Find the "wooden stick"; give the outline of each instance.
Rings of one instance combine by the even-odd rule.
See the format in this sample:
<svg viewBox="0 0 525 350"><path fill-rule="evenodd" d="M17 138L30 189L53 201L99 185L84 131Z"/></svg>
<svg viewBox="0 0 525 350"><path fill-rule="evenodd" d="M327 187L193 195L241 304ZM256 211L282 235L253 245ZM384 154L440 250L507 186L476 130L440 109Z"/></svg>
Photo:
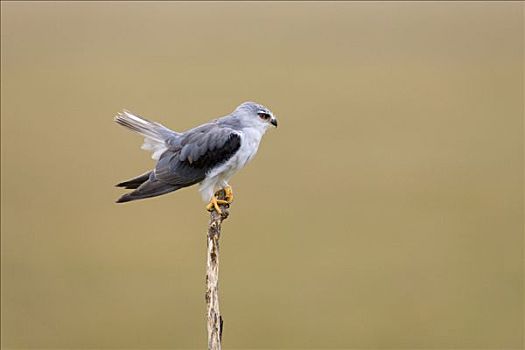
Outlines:
<svg viewBox="0 0 525 350"><path fill-rule="evenodd" d="M229 213L229 205L219 205L223 214L219 214L215 211L210 212L210 220L207 235L207 262L206 285L206 292L205 296L207 305L207 321L208 343L208 350L221 350L221 346L223 325L223 320L220 313L218 284L219 280L219 240L221 232L221 227L222 221L228 217ZM224 191L220 191L218 199L224 199L225 196Z"/></svg>

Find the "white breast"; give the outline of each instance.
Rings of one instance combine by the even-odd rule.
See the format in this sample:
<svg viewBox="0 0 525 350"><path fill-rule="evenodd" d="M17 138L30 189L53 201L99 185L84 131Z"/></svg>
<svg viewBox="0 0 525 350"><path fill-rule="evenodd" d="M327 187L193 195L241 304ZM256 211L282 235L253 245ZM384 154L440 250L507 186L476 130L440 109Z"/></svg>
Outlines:
<svg viewBox="0 0 525 350"><path fill-rule="evenodd" d="M234 163L236 163L237 170L245 166L255 155L258 149L260 142L262 138L263 134L260 130L252 128L248 128L243 130L241 137L241 146L240 148L233 158L235 159Z"/></svg>

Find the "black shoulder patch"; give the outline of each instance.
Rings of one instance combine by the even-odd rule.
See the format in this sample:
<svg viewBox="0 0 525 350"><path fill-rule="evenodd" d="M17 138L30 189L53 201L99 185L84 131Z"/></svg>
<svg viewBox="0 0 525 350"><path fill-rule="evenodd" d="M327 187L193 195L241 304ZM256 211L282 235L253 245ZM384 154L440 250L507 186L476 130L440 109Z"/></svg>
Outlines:
<svg viewBox="0 0 525 350"><path fill-rule="evenodd" d="M197 139L193 140L186 156L181 159L182 148L176 151L167 150L160 158L157 164L155 171L157 178L161 181L183 187L192 185L202 181L210 170L230 159L239 149L241 145L241 136L234 132L230 132L224 141L218 144L206 142L199 143ZM210 135L203 134L204 137L209 137Z"/></svg>
<svg viewBox="0 0 525 350"><path fill-rule="evenodd" d="M227 141L220 147L215 148L211 149L207 149L198 159L186 160L191 168L207 168L208 170L216 166L225 162L232 157L241 146L241 137L235 133L231 133L228 137Z"/></svg>

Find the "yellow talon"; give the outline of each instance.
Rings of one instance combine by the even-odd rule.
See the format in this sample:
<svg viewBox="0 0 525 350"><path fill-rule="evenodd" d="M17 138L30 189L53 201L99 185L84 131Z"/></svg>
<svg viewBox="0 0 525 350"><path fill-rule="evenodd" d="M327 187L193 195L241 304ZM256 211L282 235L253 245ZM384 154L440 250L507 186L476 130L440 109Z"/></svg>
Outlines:
<svg viewBox="0 0 525 350"><path fill-rule="evenodd" d="M231 186L227 186L224 188L225 196L225 200L229 203L227 204L231 204L233 201L234 196L233 195L233 191Z"/></svg>
<svg viewBox="0 0 525 350"><path fill-rule="evenodd" d="M230 204L229 202L225 200L217 199L215 195L211 198L211 199L209 203L206 207L207 210L211 212L211 211L215 210L220 216L222 214L222 210L220 209L219 204Z"/></svg>

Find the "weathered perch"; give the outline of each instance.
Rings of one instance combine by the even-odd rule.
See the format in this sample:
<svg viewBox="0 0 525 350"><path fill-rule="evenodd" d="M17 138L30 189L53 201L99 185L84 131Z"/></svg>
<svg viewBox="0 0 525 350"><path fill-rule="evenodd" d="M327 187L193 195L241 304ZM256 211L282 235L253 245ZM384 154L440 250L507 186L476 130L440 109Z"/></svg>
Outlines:
<svg viewBox="0 0 525 350"><path fill-rule="evenodd" d="M208 345L208 350L220 350L222 337L223 324L223 320L220 313L219 304L218 281L219 283L219 241L222 221L228 217L229 213L229 205L219 205L223 214L219 214L215 211L210 212L210 220L207 235L207 262L206 285L207 319ZM224 199L224 191L220 191L218 199Z"/></svg>

